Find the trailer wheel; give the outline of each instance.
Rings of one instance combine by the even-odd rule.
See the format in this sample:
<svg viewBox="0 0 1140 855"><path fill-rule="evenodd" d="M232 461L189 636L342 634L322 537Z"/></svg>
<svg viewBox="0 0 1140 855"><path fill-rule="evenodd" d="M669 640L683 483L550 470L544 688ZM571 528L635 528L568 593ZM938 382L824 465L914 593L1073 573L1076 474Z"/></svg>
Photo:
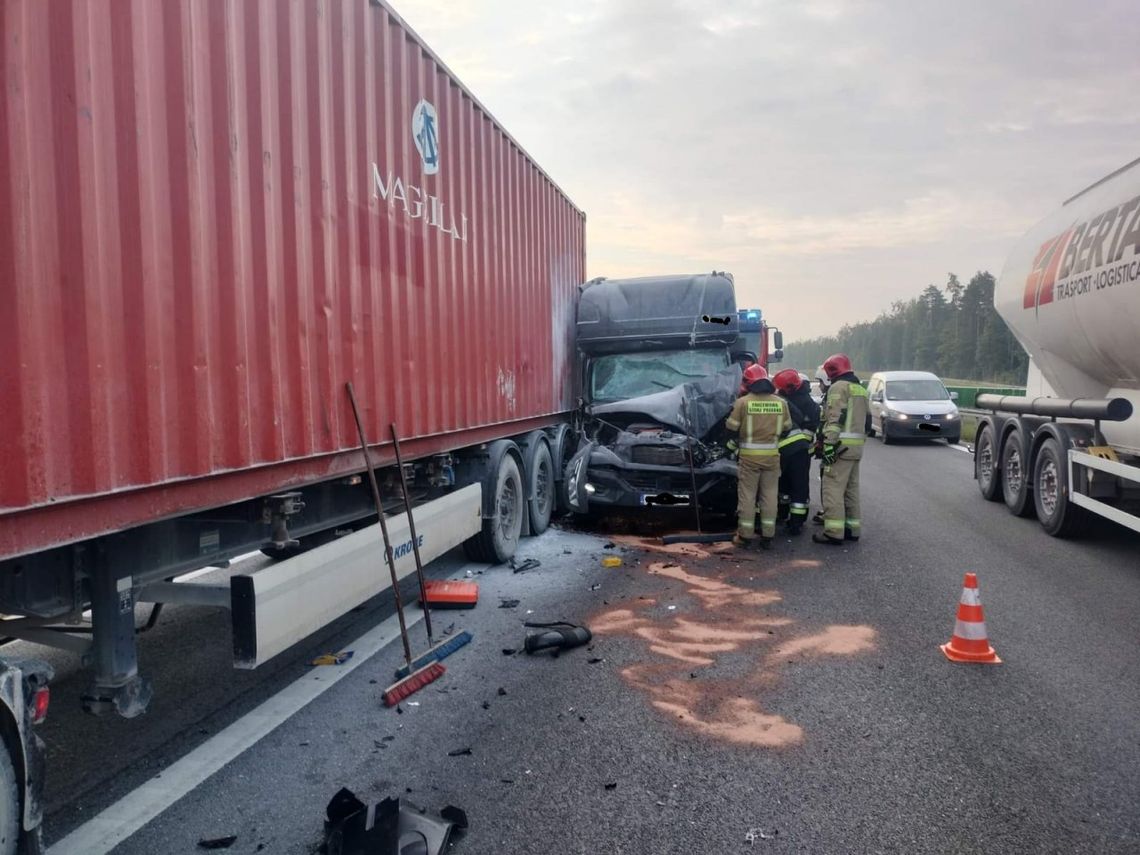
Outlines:
<svg viewBox="0 0 1140 855"><path fill-rule="evenodd" d="M1056 438L1048 438L1041 445L1034 466L1034 503L1038 519L1046 532L1052 536L1065 538L1079 536L1087 528L1088 516L1084 510L1070 502L1066 459Z"/></svg>
<svg viewBox="0 0 1140 855"><path fill-rule="evenodd" d="M20 844L21 818L21 798L15 769L7 745L0 739L0 855L16 855Z"/></svg>
<svg viewBox="0 0 1140 855"><path fill-rule="evenodd" d="M1008 435L1003 445L1002 456L1002 490L1005 502L1010 512L1016 516L1025 517L1033 513L1034 504L1031 495L1029 461L1020 430L1013 430Z"/></svg>
<svg viewBox="0 0 1140 855"><path fill-rule="evenodd" d="M553 459L548 445L544 439L535 444L529 463L527 474L530 484L528 507L531 535L538 535L544 532L549 526L555 503L555 494L556 486Z"/></svg>
<svg viewBox="0 0 1140 855"><path fill-rule="evenodd" d="M492 515L484 519L482 530L476 535L464 542L465 553L470 560L495 564L506 562L514 553L521 536L524 513L527 507L519 465L512 453L502 453L495 476L492 495L493 509Z"/></svg>
<svg viewBox="0 0 1140 855"><path fill-rule="evenodd" d="M1001 477L995 454L996 450L994 440L991 429L983 427L979 431L976 441L976 477L981 494L987 501L1000 501L1002 497Z"/></svg>

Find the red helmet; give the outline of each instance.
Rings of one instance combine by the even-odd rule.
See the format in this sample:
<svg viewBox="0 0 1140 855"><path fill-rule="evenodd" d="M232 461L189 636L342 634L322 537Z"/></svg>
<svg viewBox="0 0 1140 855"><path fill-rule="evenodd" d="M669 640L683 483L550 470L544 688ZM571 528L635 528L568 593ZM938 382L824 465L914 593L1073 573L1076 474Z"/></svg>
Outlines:
<svg viewBox="0 0 1140 855"><path fill-rule="evenodd" d="M840 353L836 353L827 359L823 364L823 368L829 379L834 381L837 378L845 374L850 373L853 369L850 358L846 354Z"/></svg>
<svg viewBox="0 0 1140 855"><path fill-rule="evenodd" d="M758 363L754 363L746 368L743 373L742 386L746 388L759 381L768 379L768 374L765 368Z"/></svg>
<svg viewBox="0 0 1140 855"><path fill-rule="evenodd" d="M789 394L795 391L801 385L802 379L798 371L789 368L777 372L772 379L772 381L777 390L785 394Z"/></svg>

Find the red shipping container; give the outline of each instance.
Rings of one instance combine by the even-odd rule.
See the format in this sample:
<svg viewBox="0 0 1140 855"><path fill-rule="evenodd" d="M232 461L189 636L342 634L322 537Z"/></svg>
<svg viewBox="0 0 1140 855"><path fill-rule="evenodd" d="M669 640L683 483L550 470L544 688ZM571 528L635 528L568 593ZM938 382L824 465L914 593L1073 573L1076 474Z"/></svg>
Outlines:
<svg viewBox="0 0 1140 855"><path fill-rule="evenodd" d="M344 383L354 381L378 463L388 463L387 423L398 424L409 457L449 450L555 423L570 409L575 288L584 278L584 216L391 9L375 0L162 0L7 0L0 9L0 404L6 420L0 466L0 559L359 470L362 465Z"/></svg>

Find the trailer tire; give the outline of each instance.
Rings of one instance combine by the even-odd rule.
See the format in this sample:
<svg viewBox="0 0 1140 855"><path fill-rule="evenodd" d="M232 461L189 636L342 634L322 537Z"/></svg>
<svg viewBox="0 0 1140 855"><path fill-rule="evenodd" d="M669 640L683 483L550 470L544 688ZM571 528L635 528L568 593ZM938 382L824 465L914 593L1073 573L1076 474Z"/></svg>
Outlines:
<svg viewBox="0 0 1140 855"><path fill-rule="evenodd" d="M1020 430L1015 429L1008 434L1003 444L1001 459L1002 463L1001 473L1003 498L1011 513L1019 517L1027 517L1034 512L1034 503L1030 486L1031 472L1029 467L1027 450Z"/></svg>
<svg viewBox="0 0 1140 855"><path fill-rule="evenodd" d="M1077 537L1087 530L1089 515L1081 508L1070 502L1067 465L1067 460L1057 440L1051 437L1044 440L1038 451L1034 465L1034 505L1038 519L1046 532L1051 536L1063 538Z"/></svg>
<svg viewBox="0 0 1140 855"><path fill-rule="evenodd" d="M976 438L975 456L976 478L981 494L988 501L1001 501L1002 495L1001 469L995 455L996 447L993 436L993 430L988 427L981 427Z"/></svg>
<svg viewBox="0 0 1140 855"><path fill-rule="evenodd" d="M16 772L7 744L0 740L0 795L0 855L15 855L19 851L21 832L21 788L18 783Z"/></svg>
<svg viewBox="0 0 1140 855"><path fill-rule="evenodd" d="M464 550L470 560L494 564L503 563L513 556L522 533L523 515L527 509L522 478L517 460L513 454L505 451L501 455L492 484L492 514L484 519L481 531L464 542Z"/></svg>
<svg viewBox="0 0 1140 855"><path fill-rule="evenodd" d="M555 472L552 455L546 439L535 442L529 458L526 475L530 487L529 491L528 508L531 534L535 536L542 534L549 526L556 502L556 489Z"/></svg>

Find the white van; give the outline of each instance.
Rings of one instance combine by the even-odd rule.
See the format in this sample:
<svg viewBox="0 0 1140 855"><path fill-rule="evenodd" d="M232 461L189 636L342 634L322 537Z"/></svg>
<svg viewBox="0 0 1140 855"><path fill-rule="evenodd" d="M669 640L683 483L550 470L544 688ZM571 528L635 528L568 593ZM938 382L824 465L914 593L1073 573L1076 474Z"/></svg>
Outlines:
<svg viewBox="0 0 1140 855"><path fill-rule="evenodd" d="M944 438L949 445L958 443L961 435L961 421L955 401L956 395L949 392L941 380L934 373L919 371L888 371L873 374L868 385L868 390L873 434L878 433L886 444L905 438L932 439Z"/></svg>

